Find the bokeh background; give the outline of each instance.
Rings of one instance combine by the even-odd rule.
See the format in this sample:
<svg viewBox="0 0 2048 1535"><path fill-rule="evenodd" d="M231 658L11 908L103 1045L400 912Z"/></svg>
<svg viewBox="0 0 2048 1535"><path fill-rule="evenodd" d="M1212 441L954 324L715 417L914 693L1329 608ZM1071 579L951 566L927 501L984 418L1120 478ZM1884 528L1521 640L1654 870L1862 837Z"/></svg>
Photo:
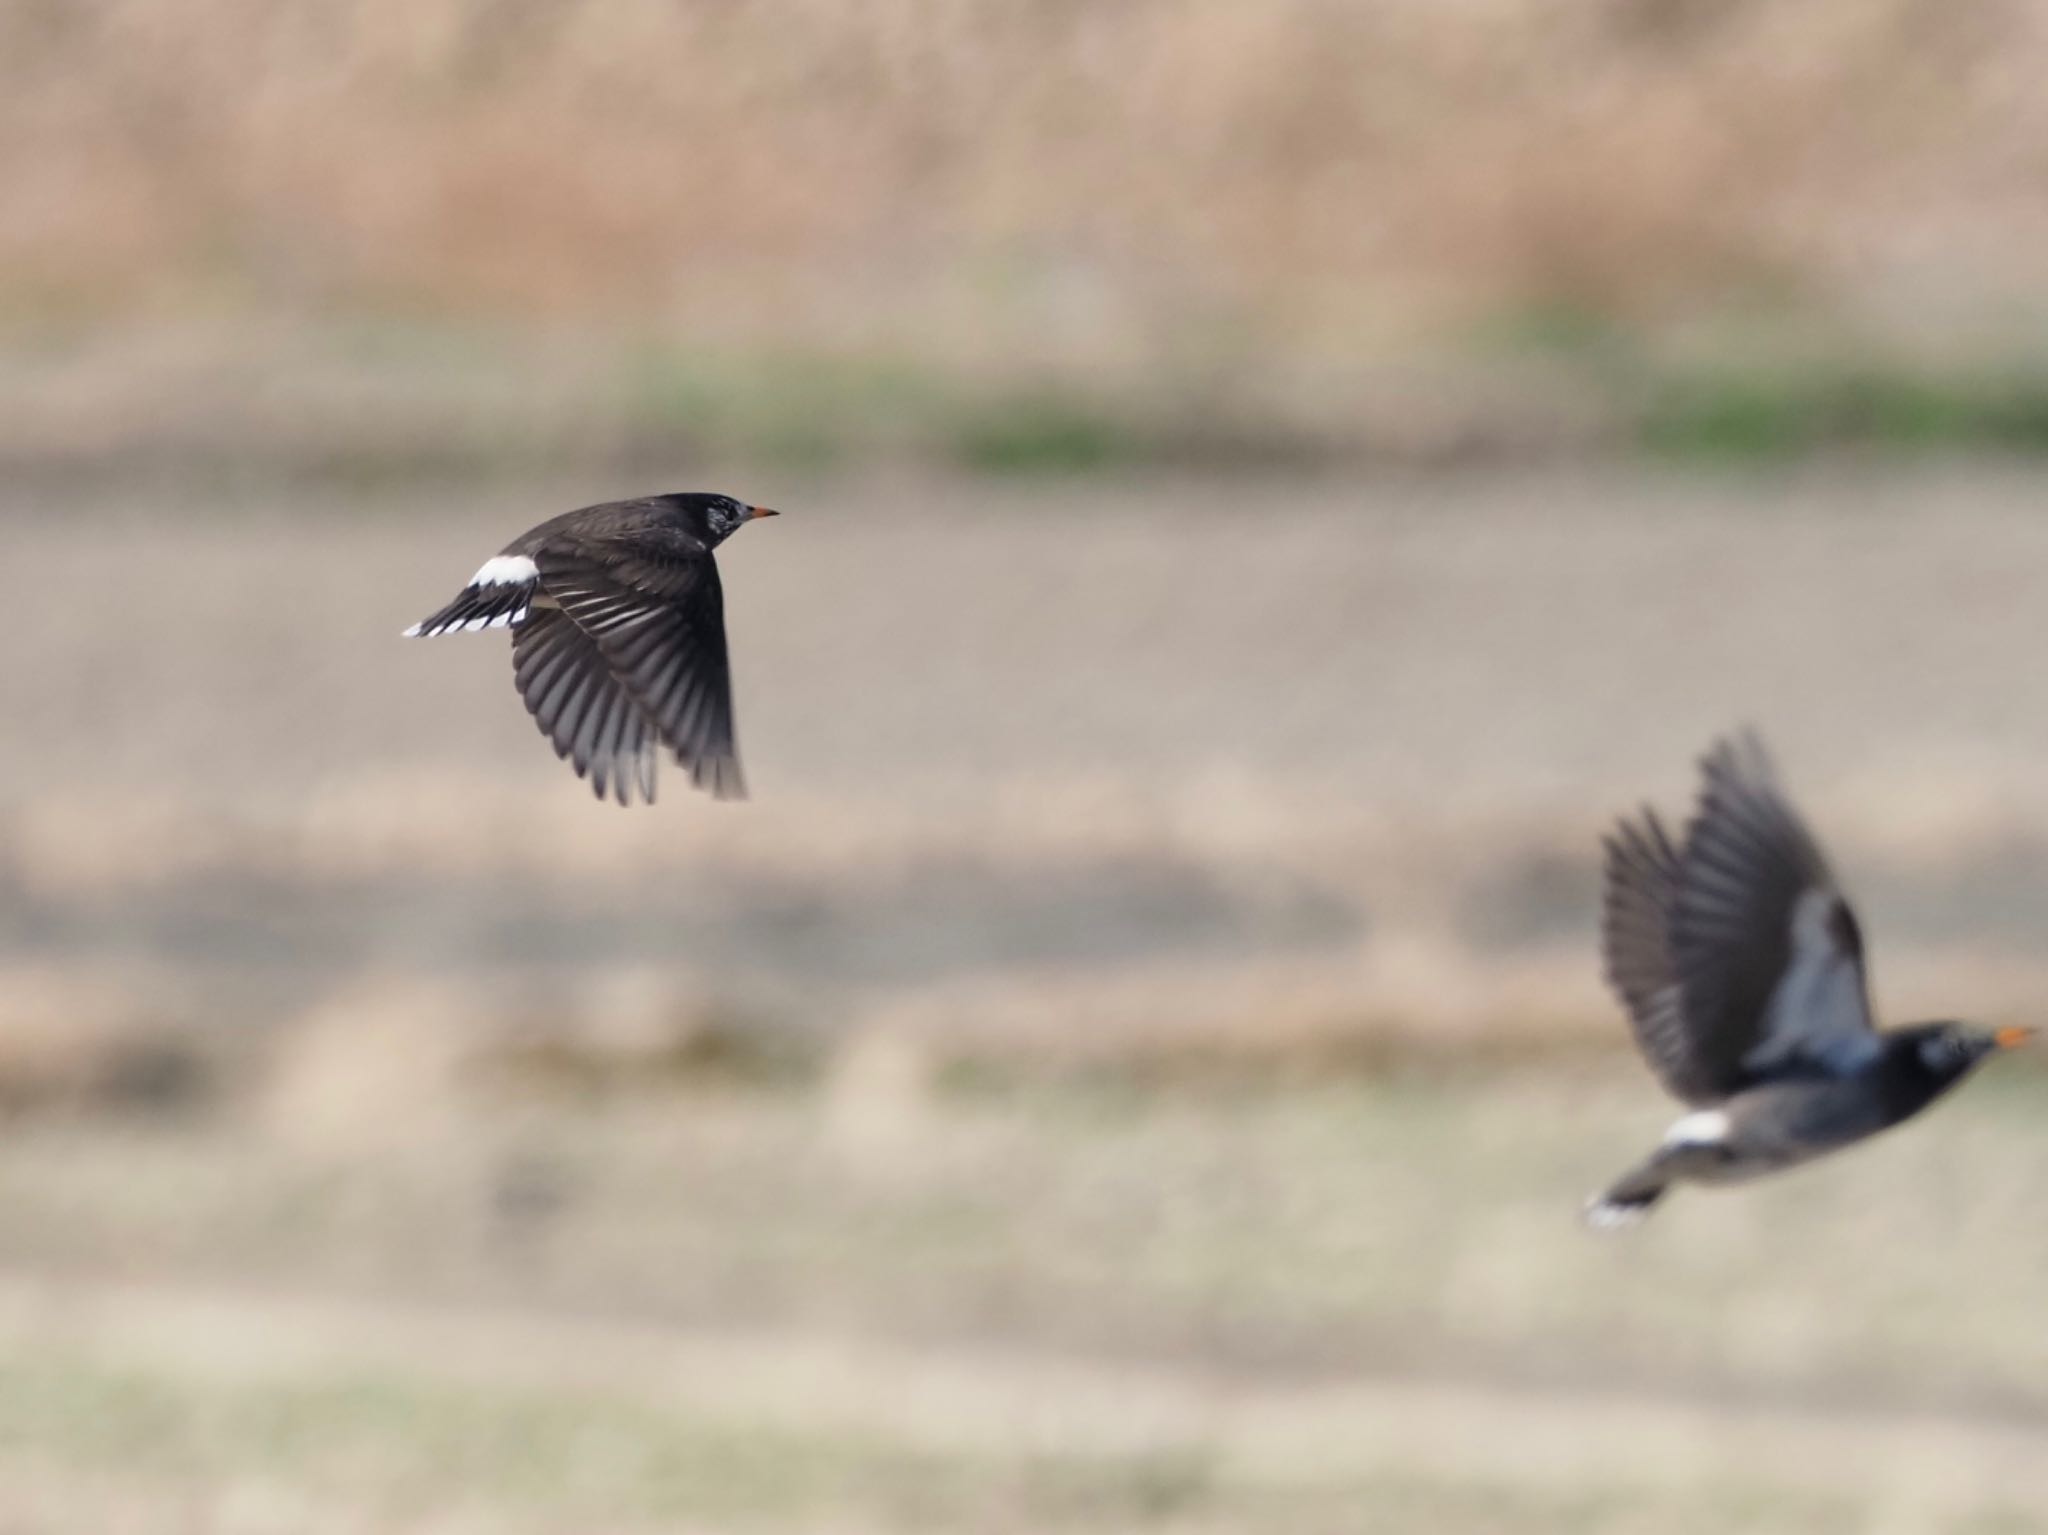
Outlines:
<svg viewBox="0 0 2048 1535"><path fill-rule="evenodd" d="M1714 733L1760 726L1862 905L1885 1014L2039 1022L2048 987L2048 270L2048 9L2016 0L1034 0L179 0L0 0L0 540L10 576L0 744L0 1529L11 1535L1045 1531L2003 1535L2048 1528L2048 1077L2008 1061L1898 1138L1741 1195L1686 1195L1625 1241L1580 1231L1577 1204L1667 1120L1596 973L1597 835L1642 798L1678 809ZM670 775L653 811L601 807L553 759L513 696L502 636L398 640L510 535L568 505L692 486L784 508L722 552L750 803L713 805Z"/></svg>

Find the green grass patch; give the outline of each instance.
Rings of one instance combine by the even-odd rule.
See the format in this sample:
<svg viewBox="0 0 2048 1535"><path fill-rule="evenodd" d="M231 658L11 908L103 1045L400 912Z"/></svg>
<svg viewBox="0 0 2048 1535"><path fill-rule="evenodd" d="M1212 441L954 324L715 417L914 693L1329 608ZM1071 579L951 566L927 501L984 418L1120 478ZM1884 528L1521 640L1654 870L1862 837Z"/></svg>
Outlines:
<svg viewBox="0 0 2048 1535"><path fill-rule="evenodd" d="M1782 368L1729 366L1674 374L1649 387L1636 422L1637 441L1654 455L1715 460L1785 459L1838 448L1910 454L1952 450L2031 454L2048 452L2048 363L1945 373L1867 363L1806 365Z"/></svg>
<svg viewBox="0 0 2048 1535"><path fill-rule="evenodd" d="M891 358L792 353L728 354L661 348L646 349L628 362L620 388L629 432L638 446L686 445L697 453L811 470L854 459L892 456L931 459L994 474L1082 471L1143 458L1144 443L1115 410L1084 393L1048 383L993 386L962 382L933 367Z"/></svg>
<svg viewBox="0 0 2048 1535"><path fill-rule="evenodd" d="M1633 354L1640 350L1641 338L1616 315L1578 300L1550 298L1513 306L1482 317L1466 337L1472 349L1481 356L1531 356L1574 359Z"/></svg>
<svg viewBox="0 0 2048 1535"><path fill-rule="evenodd" d="M661 346L643 350L626 361L620 387L622 412L636 443L651 446L685 445L697 453L808 468L828 467L866 445L900 442L940 409L942 398L935 381L916 366L883 359L785 353L732 353Z"/></svg>
<svg viewBox="0 0 2048 1535"><path fill-rule="evenodd" d="M639 444L684 442L703 454L810 469L878 456L922 458L996 475L1082 472L1170 457L1135 426L1131 412L1089 391L1052 381L989 384L953 378L938 368L898 359L790 353L731 355L658 348L642 352L627 365L621 389L631 433Z"/></svg>
<svg viewBox="0 0 2048 1535"><path fill-rule="evenodd" d="M966 468L997 474L1075 473L1135 462L1150 456L1136 434L1106 407L1073 395L1041 387L1018 395L997 394L958 411L949 425L947 455Z"/></svg>
<svg viewBox="0 0 2048 1535"><path fill-rule="evenodd" d="M1824 322L1796 305L1729 310L1689 344L1676 344L1655 327L1571 298L1515 305L1485 317L1465 335L1465 345L1480 367L1541 364L1546 387L1579 388L1611 414L1622 446L1659 459L1705 462L1779 462L1846 450L1905 456L1951 453L2035 454L2048 452L2048 354L1996 348L1941 365L1893 353L1852 334L1816 327Z"/></svg>

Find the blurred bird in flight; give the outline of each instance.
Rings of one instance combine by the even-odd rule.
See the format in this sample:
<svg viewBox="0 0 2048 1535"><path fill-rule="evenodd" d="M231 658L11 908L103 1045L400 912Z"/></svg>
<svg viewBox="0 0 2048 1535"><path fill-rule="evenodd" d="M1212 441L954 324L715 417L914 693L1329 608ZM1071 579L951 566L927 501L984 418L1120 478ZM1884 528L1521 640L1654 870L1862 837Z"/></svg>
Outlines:
<svg viewBox="0 0 2048 1535"><path fill-rule="evenodd" d="M1814 839L1778 785L1761 741L1747 733L1715 743L1701 761L1703 784L1693 817L1676 842L1651 808L1621 822L1606 839L1603 943L1606 978L1625 1006L1640 1051L1664 1087L1690 1108L1649 1156L1586 1206L1592 1225L1611 1228L1640 1220L1674 1183L1732 1183L1781 1170L1860 1141L1920 1113L1994 1052L2023 1042L2033 1031L2015 1027L1986 1030L1947 1020L1877 1031L1869 1006L1864 946L1858 921Z"/></svg>

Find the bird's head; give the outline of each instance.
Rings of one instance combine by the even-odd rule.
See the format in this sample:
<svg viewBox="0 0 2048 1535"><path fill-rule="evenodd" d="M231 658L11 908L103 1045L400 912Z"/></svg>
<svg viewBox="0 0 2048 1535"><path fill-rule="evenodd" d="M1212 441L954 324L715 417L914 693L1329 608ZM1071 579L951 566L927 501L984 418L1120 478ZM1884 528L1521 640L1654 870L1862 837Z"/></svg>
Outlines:
<svg viewBox="0 0 2048 1535"><path fill-rule="evenodd" d="M1910 1049L1918 1064L1936 1077L1949 1080L1961 1077L1990 1054L2026 1043L2036 1033L2033 1029L2017 1026L1986 1029L1956 1021L1940 1021L1916 1025L1900 1031L1901 1043Z"/></svg>
<svg viewBox="0 0 2048 1535"><path fill-rule="evenodd" d="M747 522L757 518L779 515L776 511L742 502L725 495L705 493L687 493L667 498L700 532L707 546L716 546Z"/></svg>

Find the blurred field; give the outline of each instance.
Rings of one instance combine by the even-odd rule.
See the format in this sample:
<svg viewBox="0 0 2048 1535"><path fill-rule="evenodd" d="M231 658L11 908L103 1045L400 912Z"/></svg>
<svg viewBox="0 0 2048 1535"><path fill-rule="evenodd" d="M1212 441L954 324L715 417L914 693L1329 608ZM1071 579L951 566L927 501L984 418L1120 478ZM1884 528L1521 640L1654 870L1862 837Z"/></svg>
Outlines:
<svg viewBox="0 0 2048 1535"><path fill-rule="evenodd" d="M1207 1097L1030 1093L938 1097L881 1136L798 1095L685 1094L652 1111L481 1118L430 1142L342 1159L225 1131L21 1129L0 1152L7 1276L0 1284L0 1495L21 1530L1285 1529L1703 1531L2042 1529L2039 1170L2038 1093L1990 1083L1896 1143L1748 1198L1700 1196L1627 1244L1592 1240L1572 1223L1570 1194L1635 1146L1647 1106L1613 1080L1448 1086L1426 1080Z"/></svg>
<svg viewBox="0 0 2048 1535"><path fill-rule="evenodd" d="M1589 955L1598 832L1642 797L1677 805L1712 734L1751 721L1772 738L1864 900L1884 992L1897 1009L2025 1010L2044 980L2036 942L2048 896L2048 717L2033 676L2048 546L2026 477L1976 473L1677 481L1635 476L1110 483L1004 491L960 480L746 482L790 515L733 543L725 563L751 805L698 804L674 781L655 815L604 809L553 760L516 701L499 637L402 644L396 635L514 530L596 487L336 499L83 500L15 518L16 611L42 648L3 683L17 744L0 758L14 1013L200 1025L243 1052L253 1026L391 1011L445 1018L466 1050L557 1049L562 1018L585 1020L625 1058L688 1056L698 1035L774 1035L788 1060L874 1030L954 1046L1002 1038L1065 1054L1200 1041L1254 1052L1392 1039L1459 1058L1613 1042Z"/></svg>
<svg viewBox="0 0 2048 1535"><path fill-rule="evenodd" d="M507 534L597 486L362 492L101 485L6 508L16 614L38 648L0 679L0 1106L0 1505L9 1531L1174 1530L2017 1532L2044 1528L2040 1071L2017 1061L1868 1153L1741 1195L1687 1197L1623 1242L1579 1230L1578 1199L1661 1128L1667 1109L1627 1057L1592 957L1596 833L1640 796L1677 802L1708 736L1743 719L1766 729L1862 904L1886 1014L2031 1017L2048 880L2048 715L2034 678L2048 549L2027 476L1980 470L1677 480L1622 474L1070 482L1006 488L940 477L734 481L787 513L723 555L752 802L719 807L668 781L653 813L599 807L552 759L517 705L500 636L417 643L396 637Z"/></svg>
<svg viewBox="0 0 2048 1535"><path fill-rule="evenodd" d="M1995 0L1268 0L609 0L0 0L0 542L10 566L0 739L0 1535L890 1535L907 1531L1619 1535L2014 1535L2047 1529L2043 1063L2008 1060L1908 1133L1753 1192L1683 1198L1626 1241L1585 1234L1576 1207L1667 1118L1596 978L1597 837L1642 798L1678 809L1715 732L1761 726L1860 903L1883 1014L2036 1022L2048 985L2048 538L2034 464L2048 443L2042 9ZM503 636L398 639L511 534L573 504L706 485L784 509L722 554L751 803L712 805L669 776L651 813L600 807L549 754L513 695Z"/></svg>
<svg viewBox="0 0 2048 1535"><path fill-rule="evenodd" d="M1494 457L1631 446L1751 455L1855 444L2039 449L2048 438L2037 250L2048 215L2035 165L2048 38L2034 9L1987 0L1521 3L1152 0L1116 5L962 3L560 4L499 0L349 0L312 9L264 0L9 2L0 19L0 325L0 460L18 471L175 459L327 465L646 463L678 449L798 463L896 458L1001 468L1128 462Z"/></svg>

